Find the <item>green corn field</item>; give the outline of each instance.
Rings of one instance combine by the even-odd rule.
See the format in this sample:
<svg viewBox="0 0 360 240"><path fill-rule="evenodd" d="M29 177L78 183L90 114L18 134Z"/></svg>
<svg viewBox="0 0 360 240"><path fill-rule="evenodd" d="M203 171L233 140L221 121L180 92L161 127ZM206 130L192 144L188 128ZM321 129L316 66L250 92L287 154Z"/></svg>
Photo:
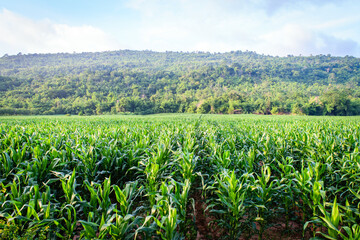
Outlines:
<svg viewBox="0 0 360 240"><path fill-rule="evenodd" d="M257 116L253 115L173 115L129 116L64 116L0 117L0 239L212 239L360 239L360 117Z"/></svg>

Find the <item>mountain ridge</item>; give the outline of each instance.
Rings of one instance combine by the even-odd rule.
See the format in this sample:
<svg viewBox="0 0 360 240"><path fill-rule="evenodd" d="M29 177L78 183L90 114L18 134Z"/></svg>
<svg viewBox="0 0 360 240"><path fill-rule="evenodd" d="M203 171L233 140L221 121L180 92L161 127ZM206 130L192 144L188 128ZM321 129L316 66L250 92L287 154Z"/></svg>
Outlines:
<svg viewBox="0 0 360 240"><path fill-rule="evenodd" d="M165 52L126 50L100 52L44 54L29 54L7 55L0 58L0 114L93 114L129 112L142 114L168 112L227 113L247 113L270 114L289 113L315 115L351 115L360 114L359 103L360 59L352 56L336 57L329 55L279 57L259 54L249 51L234 51L223 53L195 52Z"/></svg>

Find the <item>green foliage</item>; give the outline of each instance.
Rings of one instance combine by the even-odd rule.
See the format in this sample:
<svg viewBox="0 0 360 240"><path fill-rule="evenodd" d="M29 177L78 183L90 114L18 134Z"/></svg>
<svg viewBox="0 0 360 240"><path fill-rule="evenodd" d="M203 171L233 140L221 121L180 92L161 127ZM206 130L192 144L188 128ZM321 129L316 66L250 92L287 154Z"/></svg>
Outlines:
<svg viewBox="0 0 360 240"><path fill-rule="evenodd" d="M6 240L10 239L17 240L23 240L34 239L43 240L48 239L49 226L44 228L39 226L37 226L27 229L25 232L21 232L21 230L19 226L13 221L7 221L0 220L0 240Z"/></svg>
<svg viewBox="0 0 360 240"><path fill-rule="evenodd" d="M195 239L200 232L199 221L210 223L209 229L216 231L216 236L209 231L209 237L223 239L250 238L269 239L273 237L269 232L274 225L281 233L280 238L289 232L298 236L304 231L304 237L336 239L359 239L360 189L359 173L360 169L359 138L360 130L359 117L336 117L229 115L198 115L184 114L164 115L160 114L144 116L64 116L0 117L0 238L9 239L152 239ZM233 107L239 97L232 91Z"/></svg>
<svg viewBox="0 0 360 240"><path fill-rule="evenodd" d="M199 113L236 114L240 113L318 115L360 115L359 97L360 63L359 58L349 57L334 57L322 55L306 57L276 57L261 55L251 52L234 51L226 53L213 53L199 52L195 53L138 51L123 50L97 53L63 54L33 54L0 57L0 115L52 115L62 114L77 115L122 114L131 113L141 114L164 113Z"/></svg>
<svg viewBox="0 0 360 240"><path fill-rule="evenodd" d="M235 239L239 238L244 228L244 223L240 221L242 220L245 214L245 207L244 203L249 186L247 182L248 176L244 174L239 180L233 171L230 173L226 172L222 172L219 177L216 177L215 185L214 188L217 189L216 194L218 198L214 204L208 206L212 209L211 212L216 213L221 215L221 219L217 222L227 230L229 239Z"/></svg>

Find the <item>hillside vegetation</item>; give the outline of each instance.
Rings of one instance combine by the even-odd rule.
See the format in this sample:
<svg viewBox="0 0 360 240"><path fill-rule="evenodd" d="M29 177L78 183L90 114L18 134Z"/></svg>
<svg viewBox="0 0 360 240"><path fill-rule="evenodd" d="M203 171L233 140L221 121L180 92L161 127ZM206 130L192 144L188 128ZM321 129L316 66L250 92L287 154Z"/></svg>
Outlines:
<svg viewBox="0 0 360 240"><path fill-rule="evenodd" d="M275 57L256 54L255 52L245 52L237 51L225 53L187 52L163 52L122 50L105 52L70 54L66 53L52 54L33 54L10 56L6 55L0 58L0 114L95 114L129 112L142 114L183 112L192 113L219 113L296 114L319 115L360 115L360 59L353 57L333 57L329 55L322 55L305 57L299 56Z"/></svg>

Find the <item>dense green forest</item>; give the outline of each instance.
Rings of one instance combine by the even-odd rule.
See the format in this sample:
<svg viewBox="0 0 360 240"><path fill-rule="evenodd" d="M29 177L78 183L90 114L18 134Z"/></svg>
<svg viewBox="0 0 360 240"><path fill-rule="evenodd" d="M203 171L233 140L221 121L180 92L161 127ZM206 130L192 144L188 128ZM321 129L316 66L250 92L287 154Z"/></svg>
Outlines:
<svg viewBox="0 0 360 240"><path fill-rule="evenodd" d="M335 57L329 55L276 57L263 55L247 51L236 51L224 53L192 52L161 52L122 50L94 53L20 54L12 56L6 55L0 58L0 115L23 114L75 114L134 113L141 114L178 112L197 113L224 113L289 114L326 115L360 115L360 59L351 56Z"/></svg>

